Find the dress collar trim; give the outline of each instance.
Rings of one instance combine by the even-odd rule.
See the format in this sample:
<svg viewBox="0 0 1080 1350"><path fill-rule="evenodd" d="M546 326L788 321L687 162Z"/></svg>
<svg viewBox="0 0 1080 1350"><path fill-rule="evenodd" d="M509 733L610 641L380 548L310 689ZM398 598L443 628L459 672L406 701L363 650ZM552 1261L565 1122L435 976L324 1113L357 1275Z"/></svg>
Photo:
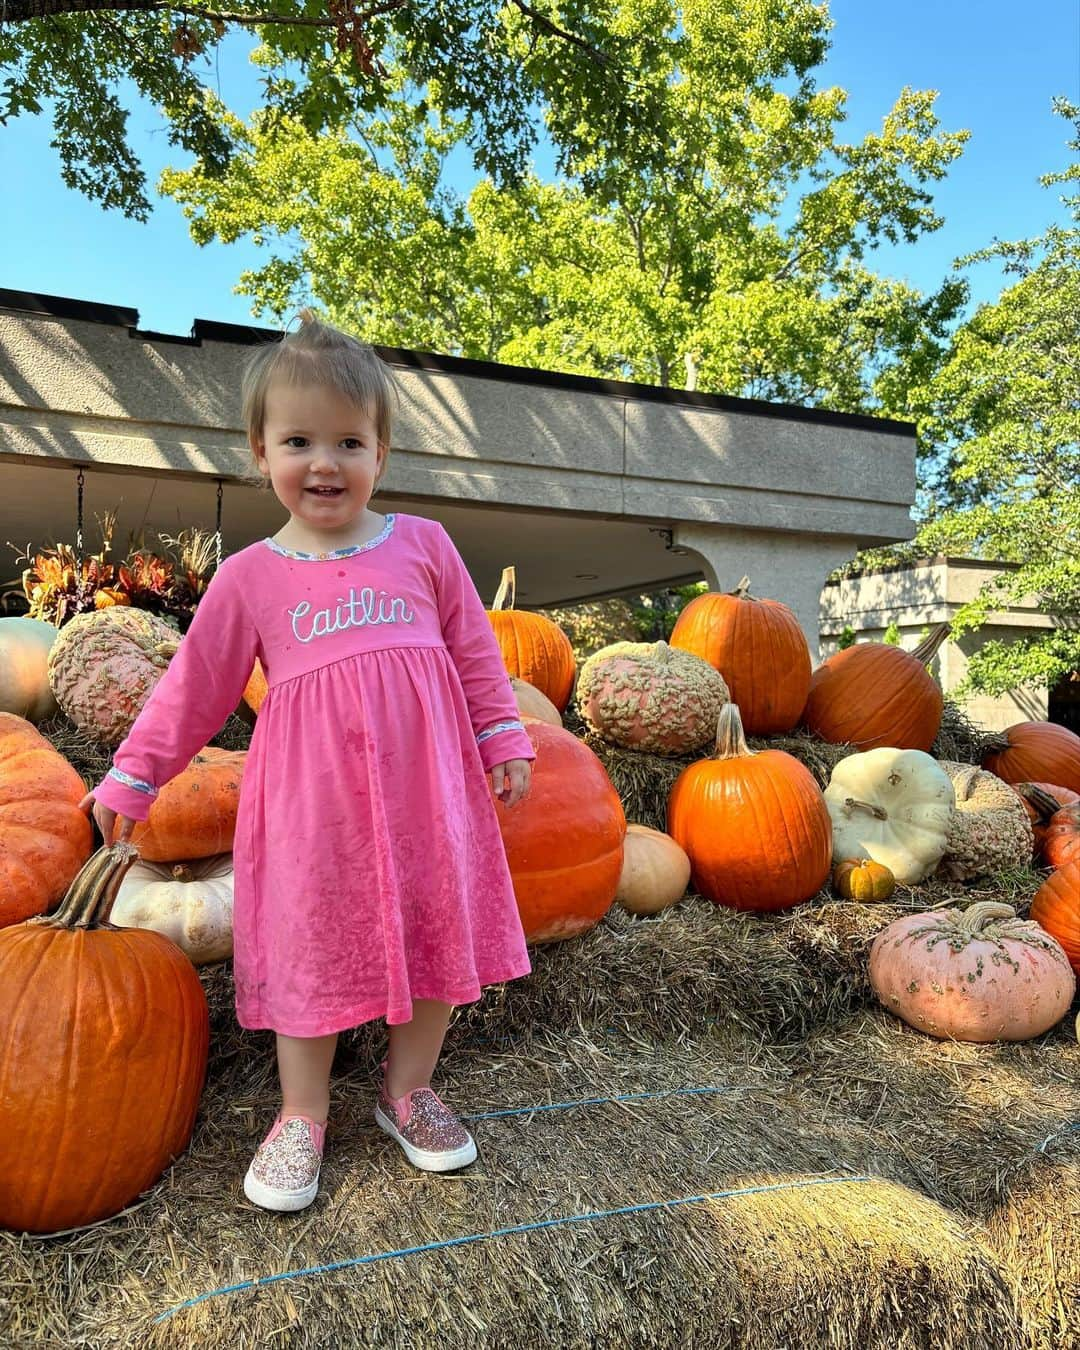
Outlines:
<svg viewBox="0 0 1080 1350"><path fill-rule="evenodd" d="M337 560L355 555L370 550L385 541L393 531L396 513L388 513L383 527L379 534L365 543L320 553L313 553L290 549L267 537L262 541L275 552L294 560L309 562L333 560Z"/></svg>

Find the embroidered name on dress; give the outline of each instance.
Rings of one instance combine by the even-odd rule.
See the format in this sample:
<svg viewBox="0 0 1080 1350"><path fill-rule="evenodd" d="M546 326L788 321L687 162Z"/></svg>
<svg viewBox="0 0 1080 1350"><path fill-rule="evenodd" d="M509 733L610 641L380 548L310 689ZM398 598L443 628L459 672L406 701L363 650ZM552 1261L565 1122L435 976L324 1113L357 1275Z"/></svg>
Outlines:
<svg viewBox="0 0 1080 1350"><path fill-rule="evenodd" d="M339 597L336 609L325 608L313 611L309 602L301 601L294 609L288 610L294 635L299 642L306 644L317 638L331 635L343 630L381 624L414 623L415 615L404 598L391 596L387 592L367 587L361 588L359 592L350 587L347 600Z"/></svg>

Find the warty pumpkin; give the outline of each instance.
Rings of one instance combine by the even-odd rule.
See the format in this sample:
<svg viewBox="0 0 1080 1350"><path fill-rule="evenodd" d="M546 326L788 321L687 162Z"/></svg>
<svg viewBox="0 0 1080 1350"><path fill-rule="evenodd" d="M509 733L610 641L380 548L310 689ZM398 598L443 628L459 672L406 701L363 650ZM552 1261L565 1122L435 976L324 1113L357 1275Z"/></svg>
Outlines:
<svg viewBox="0 0 1080 1350"><path fill-rule="evenodd" d="M590 748L567 730L534 720L524 724L535 753L529 792L512 808L495 804L518 907L526 939L533 944L574 938L595 926L612 906L622 869L626 823L622 805L599 759Z"/></svg>
<svg viewBox="0 0 1080 1350"><path fill-rule="evenodd" d="M150 810L148 818L135 824L130 838L144 860L156 862L176 862L208 857L232 851L246 753L207 746L195 756L186 768L161 789Z"/></svg>
<svg viewBox="0 0 1080 1350"><path fill-rule="evenodd" d="M74 616L58 633L48 656L49 681L60 707L72 722L97 744L115 747L123 740L180 645L180 633L153 614L130 607L116 606Z"/></svg>
<svg viewBox="0 0 1080 1350"><path fill-rule="evenodd" d="M93 844L93 831L88 815L78 808L87 788L77 772L28 721L12 713L0 712L0 927L13 924L51 908L61 898L90 855Z"/></svg>
<svg viewBox="0 0 1080 1350"><path fill-rule="evenodd" d="M59 707L48 681L48 656L58 631L53 624L35 618L15 616L0 618L0 711L14 714L36 724L54 715Z"/></svg>
<svg viewBox="0 0 1080 1350"><path fill-rule="evenodd" d="M832 836L828 811L817 783L805 766L782 750L748 750L737 704L724 705L718 720L715 756L686 766L669 793L667 815L668 832L690 856L692 885L715 904L748 911L773 911L791 907L814 896L829 877L832 858Z"/></svg>
<svg viewBox="0 0 1080 1350"><path fill-rule="evenodd" d="M1054 783L1080 794L1080 738L1066 727L1047 722L1028 721L1013 725L990 741L982 760L982 767L1013 784L1027 781Z"/></svg>
<svg viewBox="0 0 1080 1350"><path fill-rule="evenodd" d="M653 643L618 642L604 647L584 661L578 677L577 704L584 722L604 740L619 747L664 755L683 755L696 752L713 739L720 710L729 697L724 679L706 660L660 641Z"/></svg>
<svg viewBox="0 0 1080 1350"><path fill-rule="evenodd" d="M153 931L111 928L108 913L124 871L139 856L131 845L120 843L96 852L75 879L57 912L0 931L0 1227L44 1234L89 1224L118 1212L154 1183L189 1144L205 1076L209 1038L209 1014L201 983L191 963L173 943Z"/></svg>
<svg viewBox="0 0 1080 1350"><path fill-rule="evenodd" d="M1058 1023L1070 1006L1077 984L1061 945L1034 923L1019 919L1010 905L982 901L961 912L955 908L903 916L877 934L870 949L869 980L882 1004L914 1027L936 1037L981 1043L1024 1040L1038 1035Z"/></svg>
<svg viewBox="0 0 1080 1350"><path fill-rule="evenodd" d="M514 609L516 578L515 567L505 567L491 609L486 611L497 639L505 667L509 674L524 680L538 689L552 702L560 713L565 712L574 684L576 664L570 640L559 626L542 614Z"/></svg>
<svg viewBox="0 0 1080 1350"><path fill-rule="evenodd" d="M1058 868L1043 882L1032 901L1030 917L1062 946L1074 971L1080 976L1080 861L1072 861Z"/></svg>
<svg viewBox="0 0 1080 1350"><path fill-rule="evenodd" d="M926 668L950 630L947 624L941 624L911 653L888 644L875 642L857 643L832 655L812 675L803 720L811 732L832 743L850 743L861 752L883 747L930 751L940 727L944 707L942 691Z"/></svg>
<svg viewBox="0 0 1080 1350"><path fill-rule="evenodd" d="M670 638L671 646L698 655L722 675L728 687L730 700L738 705L745 735L770 736L790 730L798 721L805 705L811 678L811 658L806 638L791 608L776 600L755 598L749 594L749 578L743 577L732 593L709 592L694 598L678 615Z"/></svg>
<svg viewBox="0 0 1080 1350"><path fill-rule="evenodd" d="M152 929L175 943L197 967L230 958L233 951L233 861L231 852L205 858L170 864L136 860L122 880L112 907L111 920L116 926Z"/></svg>
<svg viewBox="0 0 1080 1350"><path fill-rule="evenodd" d="M938 761L939 766L952 780L955 794L955 812L949 824L945 850L938 871L954 880L964 880L994 872L1025 867L1030 863L1034 848L1034 834L1023 804L1009 785L975 765L949 761Z"/></svg>

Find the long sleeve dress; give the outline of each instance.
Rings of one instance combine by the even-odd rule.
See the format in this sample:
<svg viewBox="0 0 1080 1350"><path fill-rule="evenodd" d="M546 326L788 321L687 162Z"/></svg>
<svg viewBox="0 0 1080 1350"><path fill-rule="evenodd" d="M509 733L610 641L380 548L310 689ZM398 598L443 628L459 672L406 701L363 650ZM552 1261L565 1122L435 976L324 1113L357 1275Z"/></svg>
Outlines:
<svg viewBox="0 0 1080 1350"><path fill-rule="evenodd" d="M189 631L93 794L116 813L145 820L156 794L216 734L239 701L257 656L269 682L244 767L234 848L234 970L238 1021L244 1027L303 1037L323 1036L379 1017L394 1025L411 1020L414 998L466 1003L480 997L481 986L523 976L530 968L487 770L511 758L534 758L490 623L460 555L439 523L397 512L368 544L319 555L297 553L265 538L222 561L199 605Z"/></svg>

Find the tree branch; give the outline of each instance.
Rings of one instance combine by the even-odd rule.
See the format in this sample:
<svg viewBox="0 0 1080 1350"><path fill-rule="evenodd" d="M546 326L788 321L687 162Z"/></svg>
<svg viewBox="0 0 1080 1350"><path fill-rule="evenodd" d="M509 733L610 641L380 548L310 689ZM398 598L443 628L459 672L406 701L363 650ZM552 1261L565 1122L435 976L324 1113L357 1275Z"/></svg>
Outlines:
<svg viewBox="0 0 1080 1350"><path fill-rule="evenodd" d="M5 0L2 11L4 20L14 23L72 13L99 11L136 11L145 12L170 11L192 18L199 18L248 25L283 24L300 27L338 28L340 22L332 17L309 17L274 14L257 14L215 10L175 3L170 0ZM384 0L356 14L352 17L357 24L362 24L373 18L405 7L410 0Z"/></svg>

